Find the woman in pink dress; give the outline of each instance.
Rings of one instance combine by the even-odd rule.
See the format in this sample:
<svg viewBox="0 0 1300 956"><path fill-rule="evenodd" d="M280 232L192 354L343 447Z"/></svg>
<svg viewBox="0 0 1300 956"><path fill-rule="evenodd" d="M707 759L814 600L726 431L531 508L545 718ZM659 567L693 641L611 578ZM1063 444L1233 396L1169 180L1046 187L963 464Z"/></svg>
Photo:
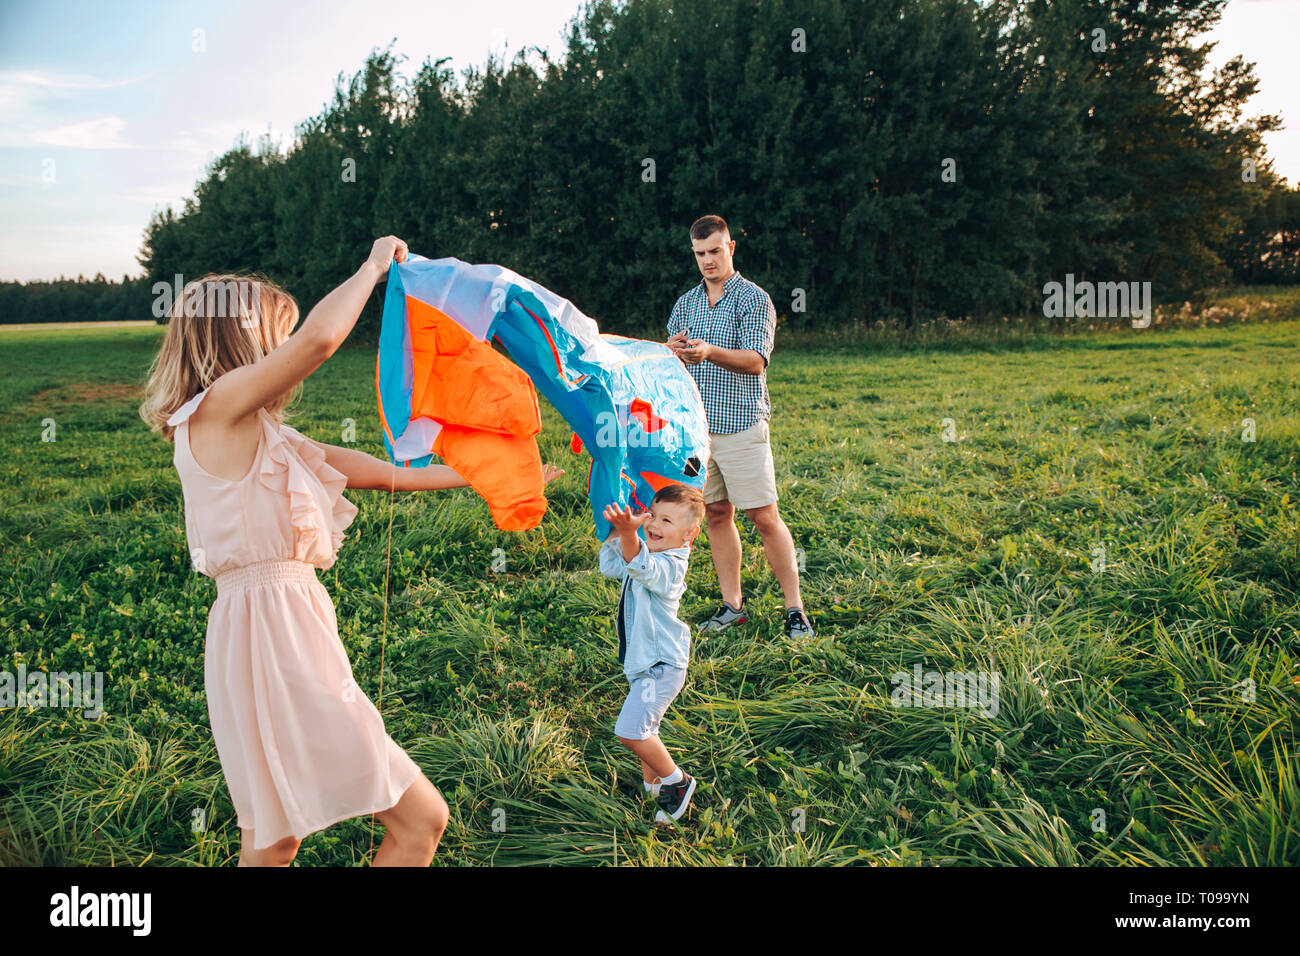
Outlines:
<svg viewBox="0 0 1300 956"><path fill-rule="evenodd" d="M299 308L288 294L260 276L210 275L186 287L173 312L148 382L141 417L175 445L173 459L182 483L188 544L196 571L216 579L217 596L208 616L205 650L205 687L213 736L243 837L239 866L290 865L304 837L341 820L374 813L387 830L372 865L429 865L448 820L448 806L438 791L387 733L376 707L356 685L338 633L334 605L314 570L330 568L358 509L342 495L345 488L411 491L463 487L467 482L447 465L408 470L354 450L314 442L280 421L303 381L344 343L377 281L408 254L404 242L391 236L378 239L358 272L320 301L293 335ZM547 466L547 482L563 473Z"/></svg>

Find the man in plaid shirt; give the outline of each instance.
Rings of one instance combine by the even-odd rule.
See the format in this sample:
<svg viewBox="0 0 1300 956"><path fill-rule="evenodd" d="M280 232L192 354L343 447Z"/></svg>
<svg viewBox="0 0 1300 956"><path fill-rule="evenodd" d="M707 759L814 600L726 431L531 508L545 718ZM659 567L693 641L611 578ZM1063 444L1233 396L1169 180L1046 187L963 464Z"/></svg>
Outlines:
<svg viewBox="0 0 1300 956"><path fill-rule="evenodd" d="M773 344L777 316L768 293L733 270L734 242L724 219L710 214L697 220L690 228L691 247L704 280L676 300L668 324L667 344L680 357L700 389L710 431L710 457L704 494L709 544L724 601L713 617L699 625L701 630L717 630L747 621L741 590L741 543L734 519L736 507L744 510L761 535L767 558L784 592L786 635L811 637L814 632L802 605L798 568L792 535L780 516L768 425L771 413L765 373Z"/></svg>

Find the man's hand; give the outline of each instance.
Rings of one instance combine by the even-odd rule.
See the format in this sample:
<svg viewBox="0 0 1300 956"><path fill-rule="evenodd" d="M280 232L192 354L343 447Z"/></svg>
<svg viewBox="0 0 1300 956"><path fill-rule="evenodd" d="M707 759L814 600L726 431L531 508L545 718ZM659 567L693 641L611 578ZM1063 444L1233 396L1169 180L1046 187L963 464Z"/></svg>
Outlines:
<svg viewBox="0 0 1300 956"><path fill-rule="evenodd" d="M665 343L672 352L680 357L680 350L687 345L687 334L685 330L681 330L666 340Z"/></svg>
<svg viewBox="0 0 1300 956"><path fill-rule="evenodd" d="M711 358L713 346L709 343L701 339L688 339L684 344L676 350L679 357L685 364L694 365Z"/></svg>

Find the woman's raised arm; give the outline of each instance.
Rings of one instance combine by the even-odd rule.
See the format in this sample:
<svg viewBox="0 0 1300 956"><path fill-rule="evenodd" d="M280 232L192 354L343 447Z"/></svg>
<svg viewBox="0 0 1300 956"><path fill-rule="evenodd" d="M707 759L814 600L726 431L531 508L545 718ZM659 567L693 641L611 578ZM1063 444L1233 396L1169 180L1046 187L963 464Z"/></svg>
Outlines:
<svg viewBox="0 0 1300 956"><path fill-rule="evenodd" d="M242 421L290 390L311 374L339 348L349 335L378 280L386 275L391 261L404 262L407 255L406 243L396 237L388 236L376 240L368 258L355 274L320 300L295 332L280 345L255 363L229 371L214 382L204 405L208 416L228 425Z"/></svg>

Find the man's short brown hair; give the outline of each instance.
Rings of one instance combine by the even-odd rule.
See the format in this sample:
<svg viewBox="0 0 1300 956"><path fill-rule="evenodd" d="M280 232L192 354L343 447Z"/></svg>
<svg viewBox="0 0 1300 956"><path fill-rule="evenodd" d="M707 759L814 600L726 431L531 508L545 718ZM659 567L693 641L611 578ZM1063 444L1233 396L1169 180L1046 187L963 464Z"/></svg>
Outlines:
<svg viewBox="0 0 1300 956"><path fill-rule="evenodd" d="M652 503L664 502L685 504L694 522L698 525L705 513L705 505L701 489L679 483L671 483L661 488L654 496Z"/></svg>
<svg viewBox="0 0 1300 956"><path fill-rule="evenodd" d="M710 214L699 218L691 225L689 235L692 240L701 240L707 238L716 232L721 231L729 234L729 229L727 223L722 217Z"/></svg>

